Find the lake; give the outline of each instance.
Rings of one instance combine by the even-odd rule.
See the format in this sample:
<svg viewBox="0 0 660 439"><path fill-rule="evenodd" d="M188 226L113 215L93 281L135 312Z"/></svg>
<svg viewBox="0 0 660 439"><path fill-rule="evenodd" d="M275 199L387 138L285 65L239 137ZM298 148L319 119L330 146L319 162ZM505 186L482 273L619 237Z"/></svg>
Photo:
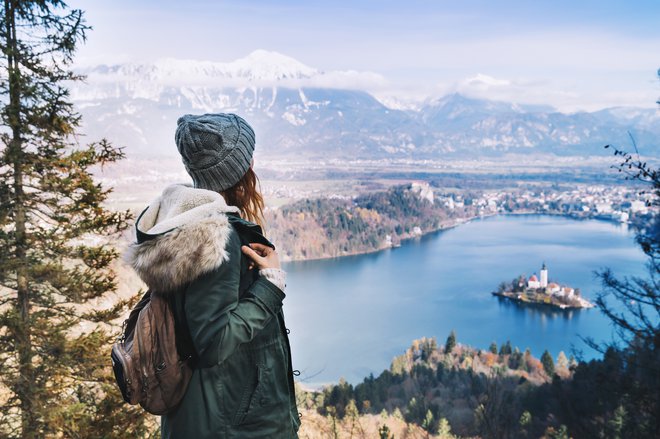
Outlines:
<svg viewBox="0 0 660 439"><path fill-rule="evenodd" d="M389 366L393 357L402 354L415 338L435 336L441 346L452 329L456 330L458 342L486 350L493 340L499 345L509 340L523 351L527 348L538 358L546 348L556 358L560 350L570 355L572 348L582 350L585 360L599 355L587 347L578 336L590 336L600 341L612 339L613 333L609 321L596 309L564 311L519 305L496 298L490 294L503 281L509 281L520 274L539 274L543 261L547 264L550 281L580 289L583 296L592 301L601 286L593 271L609 266L619 275L644 275L645 256L634 241L634 235L626 226L598 220L578 220L559 216L537 215L502 215L472 221L454 228L436 232L403 243L401 247L375 253L324 260L284 263L283 268L288 272L285 313L290 334L294 368L301 371L300 381L311 386L337 381L341 377L355 384L370 373L377 375Z"/></svg>

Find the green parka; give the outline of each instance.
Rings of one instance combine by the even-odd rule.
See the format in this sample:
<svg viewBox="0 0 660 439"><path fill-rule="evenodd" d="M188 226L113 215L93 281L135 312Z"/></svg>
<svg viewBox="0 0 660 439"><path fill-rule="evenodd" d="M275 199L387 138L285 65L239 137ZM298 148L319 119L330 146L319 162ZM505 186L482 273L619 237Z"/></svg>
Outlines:
<svg viewBox="0 0 660 439"><path fill-rule="evenodd" d="M162 438L182 439L231 438L247 439L252 438L286 439L295 438L300 424L296 403L289 343L282 310L284 292L254 269L248 270L249 259L241 252L241 245L247 242L259 242L272 245L262 236L260 226L240 218L237 207L227 205L219 193L182 185L172 185L142 213L136 224L137 242L128 249L127 260L152 290L172 294L177 321L185 321L199 359L185 396L177 409L161 418Z"/></svg>

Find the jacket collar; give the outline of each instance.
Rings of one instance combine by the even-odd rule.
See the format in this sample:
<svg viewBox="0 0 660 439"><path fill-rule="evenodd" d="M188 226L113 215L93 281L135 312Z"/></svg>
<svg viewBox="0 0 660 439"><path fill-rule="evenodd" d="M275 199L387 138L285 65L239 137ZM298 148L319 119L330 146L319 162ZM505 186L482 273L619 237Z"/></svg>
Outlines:
<svg viewBox="0 0 660 439"><path fill-rule="evenodd" d="M238 212L228 212L227 215L230 222L237 230L244 242L251 242L249 243L257 242L269 246L275 250L275 246L263 235L263 230L259 225L242 218Z"/></svg>
<svg viewBox="0 0 660 439"><path fill-rule="evenodd" d="M160 196L143 211L136 222L136 241L130 245L123 258L132 266L149 288L163 293L173 291L204 273L214 270L229 258L225 249L232 229L228 214L238 214L238 207L228 205L219 193L180 184L167 187Z"/></svg>

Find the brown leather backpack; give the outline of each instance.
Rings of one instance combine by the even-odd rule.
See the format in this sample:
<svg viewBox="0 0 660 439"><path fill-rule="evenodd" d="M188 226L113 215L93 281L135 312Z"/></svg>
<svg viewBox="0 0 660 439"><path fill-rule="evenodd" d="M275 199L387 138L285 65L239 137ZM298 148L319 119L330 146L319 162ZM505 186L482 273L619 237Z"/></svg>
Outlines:
<svg viewBox="0 0 660 439"><path fill-rule="evenodd" d="M113 346L111 356L114 374L124 400L130 404L139 404L148 412L157 415L164 415L178 406L186 391L196 361L196 357L185 321L177 324L169 297L147 291L131 312L124 324L122 335Z"/></svg>

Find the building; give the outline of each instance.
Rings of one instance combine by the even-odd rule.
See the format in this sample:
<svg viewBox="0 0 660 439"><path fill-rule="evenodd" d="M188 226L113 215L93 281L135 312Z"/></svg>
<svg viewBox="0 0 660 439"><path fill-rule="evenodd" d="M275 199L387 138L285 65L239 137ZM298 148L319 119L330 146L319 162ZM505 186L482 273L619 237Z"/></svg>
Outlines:
<svg viewBox="0 0 660 439"><path fill-rule="evenodd" d="M548 285L548 271L545 262L544 262L541 269L540 274L540 279L534 274L528 279L527 283L527 287L532 289L541 288L546 288Z"/></svg>
<svg viewBox="0 0 660 439"><path fill-rule="evenodd" d="M542 266L542 268L540 272L540 287L542 288L546 288L548 284L548 271L545 262L544 262Z"/></svg>
<svg viewBox="0 0 660 439"><path fill-rule="evenodd" d="M550 294L556 294L560 292L560 285L554 282L552 282L547 285L546 292Z"/></svg>

